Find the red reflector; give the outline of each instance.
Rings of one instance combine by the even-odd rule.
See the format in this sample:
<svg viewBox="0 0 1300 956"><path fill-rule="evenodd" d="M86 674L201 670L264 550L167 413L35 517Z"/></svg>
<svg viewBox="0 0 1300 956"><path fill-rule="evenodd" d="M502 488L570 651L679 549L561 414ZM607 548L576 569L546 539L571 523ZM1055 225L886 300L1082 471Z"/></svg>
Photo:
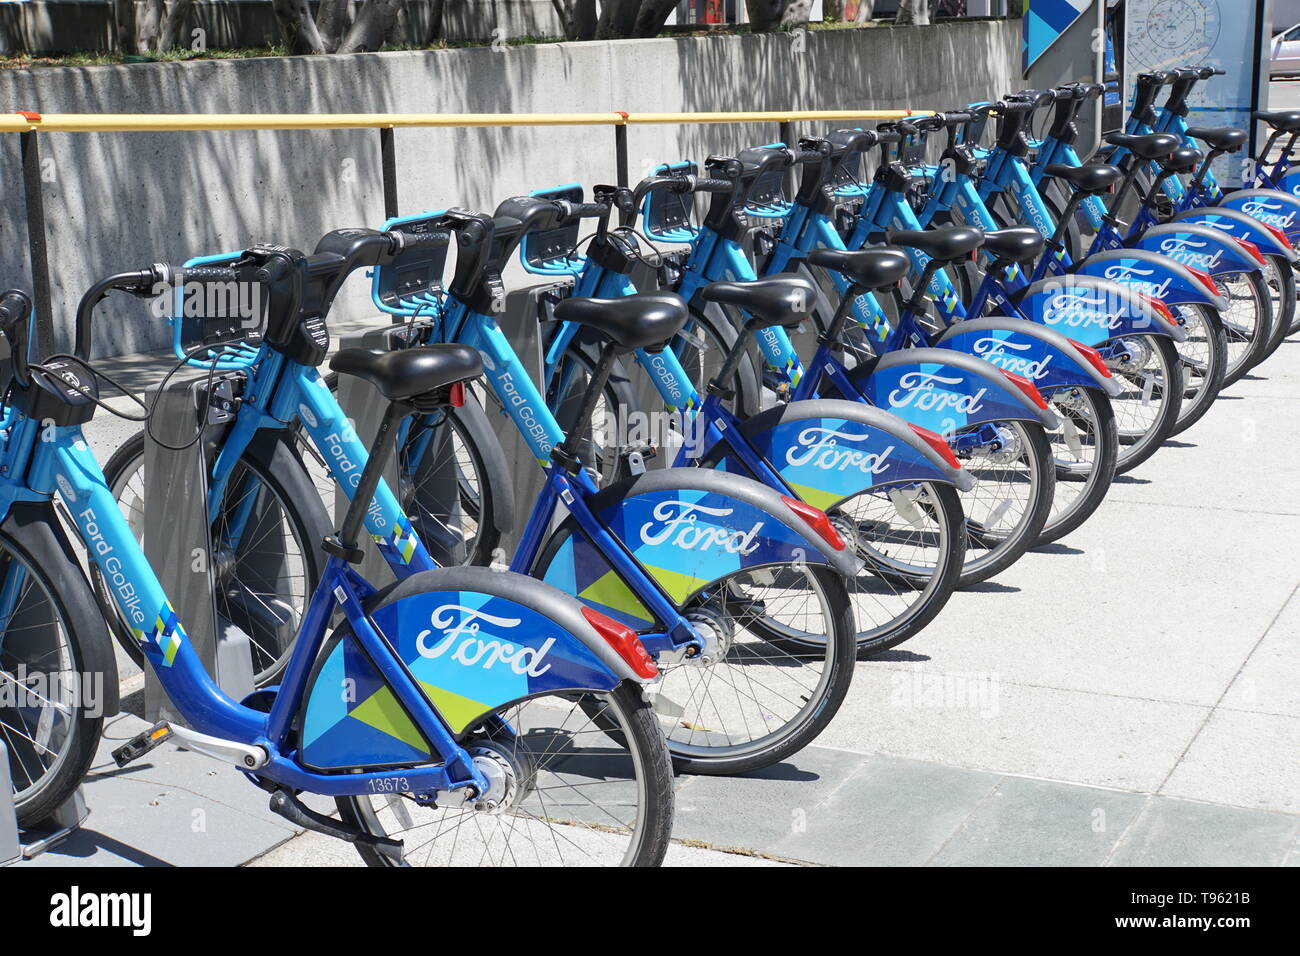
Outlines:
<svg viewBox="0 0 1300 956"><path fill-rule="evenodd" d="M793 511L829 545L837 551L844 550L847 545L832 524L826 513L797 499L782 495L782 499L789 508Z"/></svg>
<svg viewBox="0 0 1300 956"><path fill-rule="evenodd" d="M911 429L952 468L957 469L961 467L959 461L953 453L947 441L939 434L920 426L910 425Z"/></svg>
<svg viewBox="0 0 1300 956"><path fill-rule="evenodd" d="M1138 293L1139 297L1152 309L1171 324L1176 325L1180 324L1166 304L1159 298L1142 293ZM1212 279L1207 274L1198 272L1194 270L1190 270L1198 280L1207 285L1214 295L1220 295Z"/></svg>
<svg viewBox="0 0 1300 956"><path fill-rule="evenodd" d="M1104 377L1112 377L1111 373L1099 351L1091 347L1077 341L1071 339L1069 343Z"/></svg>
<svg viewBox="0 0 1300 956"><path fill-rule="evenodd" d="M633 630L588 606L582 606L582 614L602 638L609 644L637 675L647 680L657 677L659 673L657 666L639 638Z"/></svg>
<svg viewBox="0 0 1300 956"><path fill-rule="evenodd" d="M1258 248L1254 243L1240 238L1232 237L1261 265L1266 265L1265 259Z"/></svg>
<svg viewBox="0 0 1300 956"><path fill-rule="evenodd" d="M1292 248L1292 244L1284 231L1276 227L1267 224L1261 223L1269 232L1275 236L1280 243L1286 248Z"/></svg>
<svg viewBox="0 0 1300 956"><path fill-rule="evenodd" d="M449 404L454 407L463 407L465 400L465 387L463 382L458 382L453 384L449 387L448 396Z"/></svg>
<svg viewBox="0 0 1300 956"><path fill-rule="evenodd" d="M1048 404L1032 381L1024 377L1014 373L1003 371L1002 374L1008 379L1027 397L1040 409L1046 409Z"/></svg>
<svg viewBox="0 0 1300 956"><path fill-rule="evenodd" d="M1213 295L1217 297L1221 295L1219 290L1212 277L1208 274L1200 270L1189 267L1189 270L1198 281Z"/></svg>

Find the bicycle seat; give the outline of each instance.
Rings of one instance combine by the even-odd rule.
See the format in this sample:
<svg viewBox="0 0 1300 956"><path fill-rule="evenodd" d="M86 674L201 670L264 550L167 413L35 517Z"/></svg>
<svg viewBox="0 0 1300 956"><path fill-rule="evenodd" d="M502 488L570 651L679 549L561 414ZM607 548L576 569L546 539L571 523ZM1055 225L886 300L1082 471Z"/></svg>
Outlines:
<svg viewBox="0 0 1300 956"><path fill-rule="evenodd" d="M943 262L956 261L967 256L982 244L984 236L980 230L966 227L955 226L925 231L904 230L886 232L886 239L891 244L917 249L933 259Z"/></svg>
<svg viewBox="0 0 1300 956"><path fill-rule="evenodd" d="M1034 227L1014 227L985 233L983 248L997 259L1017 263L1023 263L1037 259L1047 241Z"/></svg>
<svg viewBox="0 0 1300 956"><path fill-rule="evenodd" d="M839 272L851 280L854 284L867 289L874 290L893 286L907 275L910 270L910 260L902 250L887 248L857 250L817 249L808 253L806 257L809 263Z"/></svg>
<svg viewBox="0 0 1300 956"><path fill-rule="evenodd" d="M1181 147L1176 150L1166 159L1162 163L1162 167L1175 173L1185 173L1193 171L1199 166L1204 158L1204 154L1199 150L1193 147Z"/></svg>
<svg viewBox="0 0 1300 956"><path fill-rule="evenodd" d="M640 293L614 299L574 298L563 300L554 310L555 319L579 324L598 331L626 350L662 346L680 330L688 318L687 308L680 297L673 293Z"/></svg>
<svg viewBox="0 0 1300 956"><path fill-rule="evenodd" d="M1107 192L1122 178L1123 174L1119 168L1108 164L1095 163L1076 166L1061 164L1050 164L1043 170L1046 175L1066 181L1082 193L1092 195Z"/></svg>
<svg viewBox="0 0 1300 956"><path fill-rule="evenodd" d="M342 375L353 375L366 380L390 401L404 401L425 393L479 376L482 372L482 362L477 350L456 344L436 344L393 351L362 348L341 349L330 359L330 368Z"/></svg>
<svg viewBox="0 0 1300 956"><path fill-rule="evenodd" d="M1112 133L1105 136L1105 141L1111 145L1127 149L1142 160L1157 160L1166 157L1180 145L1179 137L1166 133L1139 134Z"/></svg>
<svg viewBox="0 0 1300 956"><path fill-rule="evenodd" d="M1292 110L1285 110L1281 111L1257 111L1253 113L1253 118L1263 122L1278 131L1291 132L1300 131L1300 111Z"/></svg>
<svg viewBox="0 0 1300 956"><path fill-rule="evenodd" d="M1227 151L1235 151L1245 144L1249 137L1248 131L1229 127L1215 127L1213 128L1189 128L1187 132L1189 136L1202 141L1209 145L1212 149Z"/></svg>
<svg viewBox="0 0 1300 956"><path fill-rule="evenodd" d="M763 328L778 325L789 326L796 325L808 315L815 303L816 287L809 279L793 274L784 274L768 278L743 282L716 281L702 289L700 295L704 300L734 305L748 312L753 318L745 324L752 328Z"/></svg>

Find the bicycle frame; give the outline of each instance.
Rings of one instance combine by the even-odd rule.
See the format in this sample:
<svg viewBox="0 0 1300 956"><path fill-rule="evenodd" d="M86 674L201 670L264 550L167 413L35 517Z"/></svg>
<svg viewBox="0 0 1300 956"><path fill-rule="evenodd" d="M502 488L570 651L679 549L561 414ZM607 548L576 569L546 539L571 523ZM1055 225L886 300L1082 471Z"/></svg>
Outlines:
<svg viewBox="0 0 1300 956"><path fill-rule="evenodd" d="M200 660L114 498L79 426L47 427L16 412L8 418L7 440L0 458L6 477L0 483L0 518L18 501L50 502L56 492L63 499L88 554L100 570L117 607L138 638L147 660L163 689L191 727L202 734L263 749L267 761L255 768L257 777L291 788L332 796L356 795L400 789L423 793L487 784L362 609L362 602L375 591L340 558L331 557L301 623L295 647L268 713L235 702L219 688ZM342 610L355 636L442 763L431 766L333 775L314 773L296 763L292 725L304 702L314 661L324 641L335 609Z"/></svg>

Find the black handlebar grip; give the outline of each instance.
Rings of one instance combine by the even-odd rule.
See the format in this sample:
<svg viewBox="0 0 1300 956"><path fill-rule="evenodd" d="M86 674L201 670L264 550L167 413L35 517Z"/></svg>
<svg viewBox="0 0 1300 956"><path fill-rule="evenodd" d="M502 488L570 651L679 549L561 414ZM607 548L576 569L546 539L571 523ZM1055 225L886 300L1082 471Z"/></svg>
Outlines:
<svg viewBox="0 0 1300 956"><path fill-rule="evenodd" d="M275 255L268 259L254 274L254 279L261 283L272 283L276 282L288 274L292 267L290 263L285 256Z"/></svg>
<svg viewBox="0 0 1300 956"><path fill-rule="evenodd" d="M19 290L9 290L0 295L0 325L7 327L21 325L29 317L32 306L31 298L25 293Z"/></svg>
<svg viewBox="0 0 1300 956"><path fill-rule="evenodd" d="M824 159L826 154L819 150L801 149L794 152L794 161L796 165L801 165L819 162Z"/></svg>
<svg viewBox="0 0 1300 956"><path fill-rule="evenodd" d="M729 192L735 188L735 183L731 180L711 178L697 178L694 183L694 192L712 193Z"/></svg>
<svg viewBox="0 0 1300 956"><path fill-rule="evenodd" d="M200 266L196 267L184 268L172 270L182 282L225 282L238 281L239 277L238 271L232 267L210 266Z"/></svg>
<svg viewBox="0 0 1300 956"><path fill-rule="evenodd" d="M397 237L402 249L441 245L447 243L447 234L440 232L429 231L421 232L410 232L393 229L392 234Z"/></svg>
<svg viewBox="0 0 1300 956"><path fill-rule="evenodd" d="M607 214L610 207L604 203L590 202L577 203L561 200L557 203L568 218L599 218Z"/></svg>

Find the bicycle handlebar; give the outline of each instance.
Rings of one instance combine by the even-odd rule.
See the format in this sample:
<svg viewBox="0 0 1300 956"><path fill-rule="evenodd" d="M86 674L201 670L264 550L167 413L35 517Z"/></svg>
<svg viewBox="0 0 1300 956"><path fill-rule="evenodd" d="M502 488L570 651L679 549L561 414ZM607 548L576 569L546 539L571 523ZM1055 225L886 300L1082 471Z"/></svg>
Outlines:
<svg viewBox="0 0 1300 956"><path fill-rule="evenodd" d="M0 294L0 330L10 343L13 374L19 384L25 387L29 379L27 365L27 347L29 331L29 319L32 308L31 298L24 292L14 289Z"/></svg>

